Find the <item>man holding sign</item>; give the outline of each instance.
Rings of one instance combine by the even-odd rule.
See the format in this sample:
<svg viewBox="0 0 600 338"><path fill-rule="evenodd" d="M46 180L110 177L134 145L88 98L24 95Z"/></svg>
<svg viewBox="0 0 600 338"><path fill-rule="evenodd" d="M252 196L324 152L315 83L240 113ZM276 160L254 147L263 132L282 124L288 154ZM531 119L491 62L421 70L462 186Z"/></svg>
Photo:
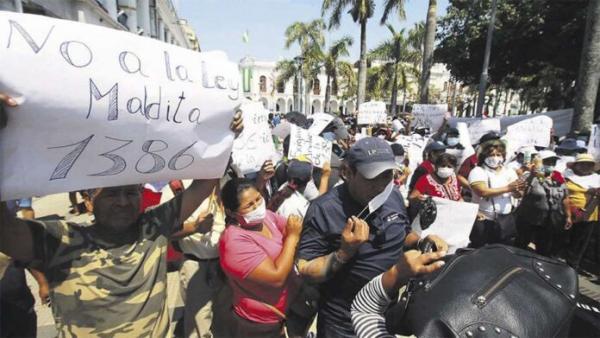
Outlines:
<svg viewBox="0 0 600 338"><path fill-rule="evenodd" d="M219 179L194 180L189 188L171 200L145 213L140 214L141 185L131 185L93 189L89 190L96 222L89 226L59 221L31 221L14 218L7 211L5 202L0 203L0 251L20 263L43 271L48 278L56 322L61 336L99 336L166 337L169 324L169 316L166 301L166 250L170 235L181 230L182 223L212 191ZM243 128L241 115L238 111L230 127L237 135ZM0 92L0 104L16 108L17 101ZM187 229L192 233L196 229Z"/></svg>

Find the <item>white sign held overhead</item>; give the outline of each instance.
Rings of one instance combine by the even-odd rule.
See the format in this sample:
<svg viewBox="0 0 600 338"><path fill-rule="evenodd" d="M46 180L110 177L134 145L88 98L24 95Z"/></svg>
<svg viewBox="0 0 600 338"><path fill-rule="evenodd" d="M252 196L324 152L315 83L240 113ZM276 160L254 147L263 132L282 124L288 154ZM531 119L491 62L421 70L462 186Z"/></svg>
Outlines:
<svg viewBox="0 0 600 338"><path fill-rule="evenodd" d="M243 103L240 107L243 113L244 129L241 135L234 141L232 155L233 164L242 174L246 174L259 171L265 161L273 159L275 150L268 121L268 117L269 111L265 109L262 103L249 101Z"/></svg>
<svg viewBox="0 0 600 338"><path fill-rule="evenodd" d="M314 134L319 135L335 117L332 115L324 113L317 113L308 117L309 120L313 120L312 124L311 125L308 130Z"/></svg>
<svg viewBox="0 0 600 338"><path fill-rule="evenodd" d="M97 187L112 186L185 178L220 178L227 164L233 140L229 125L240 97L238 67L221 52L200 53L122 31L70 21L9 12L0 12L0 54L3 70L0 74L0 91L15 97L21 102L20 107L7 109L10 124L0 132L0 193L3 200Z"/></svg>
<svg viewBox="0 0 600 338"><path fill-rule="evenodd" d="M312 163L316 167L322 168L325 163L331 161L332 143L302 128L292 125L291 130L290 145L288 155L288 159L294 159L303 156L307 157Z"/></svg>
<svg viewBox="0 0 600 338"><path fill-rule="evenodd" d="M593 155L596 161L600 162L600 124L596 124L592 126L588 148L588 152Z"/></svg>
<svg viewBox="0 0 600 338"><path fill-rule="evenodd" d="M420 224L420 219L418 216L413 222L412 227L416 232L420 234L421 238L425 238L427 235L434 234L445 240L449 247L448 254L454 253L457 249L466 247L469 242L469 236L479 208L478 204L453 201L436 197L432 197L437 209L437 215L435 220L426 230L422 230Z"/></svg>
<svg viewBox="0 0 600 338"><path fill-rule="evenodd" d="M442 125L445 117L448 112L448 108L446 104L414 104L412 110L412 115L414 116L414 120L413 125L417 127L429 128L433 132L437 131Z"/></svg>
<svg viewBox="0 0 600 338"><path fill-rule="evenodd" d="M363 103L359 106L357 120L357 124L364 125L387 124L387 117L386 106L384 102L378 101L372 101Z"/></svg>
<svg viewBox="0 0 600 338"><path fill-rule="evenodd" d="M511 154L515 151L525 146L531 146L548 147L550 143L551 131L553 125L553 121L550 117L544 116L539 116L521 121L507 127L507 132L504 138L508 141L507 154Z"/></svg>
<svg viewBox="0 0 600 338"><path fill-rule="evenodd" d="M470 139L471 144L479 144L479 141L482 136L490 132L495 132L500 133L501 129L500 119L495 119L479 119L469 122L468 131L469 131Z"/></svg>

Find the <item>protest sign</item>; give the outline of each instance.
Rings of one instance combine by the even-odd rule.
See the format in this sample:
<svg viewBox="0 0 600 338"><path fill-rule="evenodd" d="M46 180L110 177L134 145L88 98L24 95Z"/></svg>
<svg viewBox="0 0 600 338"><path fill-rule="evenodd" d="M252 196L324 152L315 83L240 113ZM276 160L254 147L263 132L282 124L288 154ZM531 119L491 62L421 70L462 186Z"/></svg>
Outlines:
<svg viewBox="0 0 600 338"><path fill-rule="evenodd" d="M362 125L387 124L387 117L386 106L384 102L378 101L371 101L363 103L359 106L357 120L357 124Z"/></svg>
<svg viewBox="0 0 600 338"><path fill-rule="evenodd" d="M273 159L275 150L268 121L268 117L269 111L265 109L262 103L249 101L243 103L240 107L243 113L244 129L242 133L233 143L232 157L233 163L241 174L245 174L259 171L265 161Z"/></svg>
<svg viewBox="0 0 600 338"><path fill-rule="evenodd" d="M413 124L415 127L428 128L433 132L438 130L443 124L444 118L448 111L447 104L414 104L412 110L412 114L414 118Z"/></svg>
<svg viewBox="0 0 600 338"><path fill-rule="evenodd" d="M550 135L553 124L553 120L549 117L545 116L538 116L518 122L508 127L505 137L507 141L507 154L511 154L515 151L523 147L530 146L548 147L550 143Z"/></svg>
<svg viewBox="0 0 600 338"><path fill-rule="evenodd" d="M7 108L9 123L0 133L0 193L3 200L97 187L122 185L185 178L220 178L227 164L233 141L229 125L240 97L238 67L221 52L200 53L122 31L70 21L9 12L0 12L0 54L3 70L0 74L0 90L16 98L21 104L16 108Z"/></svg>
<svg viewBox="0 0 600 338"><path fill-rule="evenodd" d="M478 144L481 137L487 133L492 131L500 133L501 129L500 120L498 119L479 119L468 123L468 128L470 139L471 144Z"/></svg>
<svg viewBox="0 0 600 338"><path fill-rule="evenodd" d="M332 115L324 113L317 113L308 117L308 119L313 121L311 125L308 130L314 134L319 135L335 117Z"/></svg>
<svg viewBox="0 0 600 338"><path fill-rule="evenodd" d="M292 125L291 130L290 145L288 155L288 159L294 159L305 155L312 163L316 167L322 168L325 163L331 161L332 143L319 136L315 135L307 130L294 125Z"/></svg>
<svg viewBox="0 0 600 338"><path fill-rule="evenodd" d="M478 204L454 201L436 197L432 197L437 209L437 215L435 221L426 230L422 230L420 224L420 219L417 215L412 225L412 229L419 233L422 239L428 235L434 234L445 240L449 247L448 253L451 254L460 248L466 247L469 242L469 236L478 211Z"/></svg>
<svg viewBox="0 0 600 338"><path fill-rule="evenodd" d="M459 169L463 161L475 153L474 149L471 142L470 134L467 123L459 122L456 127L459 132L459 141L461 145L463 145L464 149L462 155L462 160L459 160L457 171Z"/></svg>
<svg viewBox="0 0 600 338"><path fill-rule="evenodd" d="M588 152L594 156L595 160L600 163L600 124L596 124L591 127L592 128L588 145Z"/></svg>

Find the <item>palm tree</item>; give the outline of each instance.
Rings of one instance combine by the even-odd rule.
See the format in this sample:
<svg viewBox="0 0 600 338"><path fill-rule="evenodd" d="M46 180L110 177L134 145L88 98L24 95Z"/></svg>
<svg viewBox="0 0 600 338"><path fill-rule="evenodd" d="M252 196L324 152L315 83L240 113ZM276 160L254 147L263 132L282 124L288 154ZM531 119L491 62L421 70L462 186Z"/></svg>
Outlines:
<svg viewBox="0 0 600 338"><path fill-rule="evenodd" d="M425 34L423 58L423 66L421 72L421 77L419 83L420 103L428 103L430 74L433 63L433 53L435 40L436 24L437 0L429 0L428 12L425 27Z"/></svg>
<svg viewBox="0 0 600 338"><path fill-rule="evenodd" d="M406 37L405 30L396 31L390 24L385 24L393 37L384 41L369 53L370 57L385 61L392 64L392 70L393 78L391 81L391 111L394 116L397 112L397 98L399 82L401 82L404 90L404 98L406 93L407 85L406 80L410 65L420 58L420 51L413 49L408 38Z"/></svg>
<svg viewBox="0 0 600 338"><path fill-rule="evenodd" d="M302 76L299 71L298 64L294 60L290 60L284 59L285 60L278 61L275 70L278 74L276 81L276 87L280 84L285 84L291 79L297 79L297 77ZM298 107L300 98L299 87L297 90L295 84L293 87L294 97L296 109L300 109Z"/></svg>
<svg viewBox="0 0 600 338"><path fill-rule="evenodd" d="M374 13L375 5L374 0L323 0L322 7L322 13L323 17L328 11L332 12L330 13L328 29L339 27L342 14L348 6L350 7L348 13L350 13L354 22L360 24L360 58L358 74L357 106L364 102L367 76L367 63L366 56L367 52L366 39L366 28L368 19L372 17Z"/></svg>
<svg viewBox="0 0 600 338"><path fill-rule="evenodd" d="M347 63L337 60L342 56L348 56L349 54L348 47L352 45L353 40L350 36L346 36L341 39L334 42L330 47L327 54L324 57L324 65L327 78L326 83L325 101L324 103L326 112L329 112L329 103L331 95L331 83L335 84L337 89L338 80L337 82L338 72L338 68L347 66Z"/></svg>
<svg viewBox="0 0 600 338"><path fill-rule="evenodd" d="M318 75L323 58L323 54L321 49L325 45L325 40L323 32L325 28L325 22L321 19L316 19L310 22L295 22L286 29L285 34L286 39L284 48L289 49L292 45L297 44L300 48L301 57L303 58L302 69L297 71L302 73L301 76L306 79L305 94L305 115L309 112L309 105L310 91L315 78Z"/></svg>

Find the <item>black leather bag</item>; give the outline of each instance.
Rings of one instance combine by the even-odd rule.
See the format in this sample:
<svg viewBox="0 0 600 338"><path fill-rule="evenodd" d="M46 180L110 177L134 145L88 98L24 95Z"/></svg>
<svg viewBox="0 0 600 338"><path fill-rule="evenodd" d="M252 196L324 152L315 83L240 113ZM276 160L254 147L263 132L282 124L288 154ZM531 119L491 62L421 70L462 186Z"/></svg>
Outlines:
<svg viewBox="0 0 600 338"><path fill-rule="evenodd" d="M398 302L386 312L386 325L389 332L407 335L413 334L420 337L558 337L567 335L576 305L576 297L578 290L578 281L576 272L564 263L541 256L528 251L502 245L491 245L475 250L468 250L449 257L444 267L437 272L418 279L411 280Z"/></svg>

